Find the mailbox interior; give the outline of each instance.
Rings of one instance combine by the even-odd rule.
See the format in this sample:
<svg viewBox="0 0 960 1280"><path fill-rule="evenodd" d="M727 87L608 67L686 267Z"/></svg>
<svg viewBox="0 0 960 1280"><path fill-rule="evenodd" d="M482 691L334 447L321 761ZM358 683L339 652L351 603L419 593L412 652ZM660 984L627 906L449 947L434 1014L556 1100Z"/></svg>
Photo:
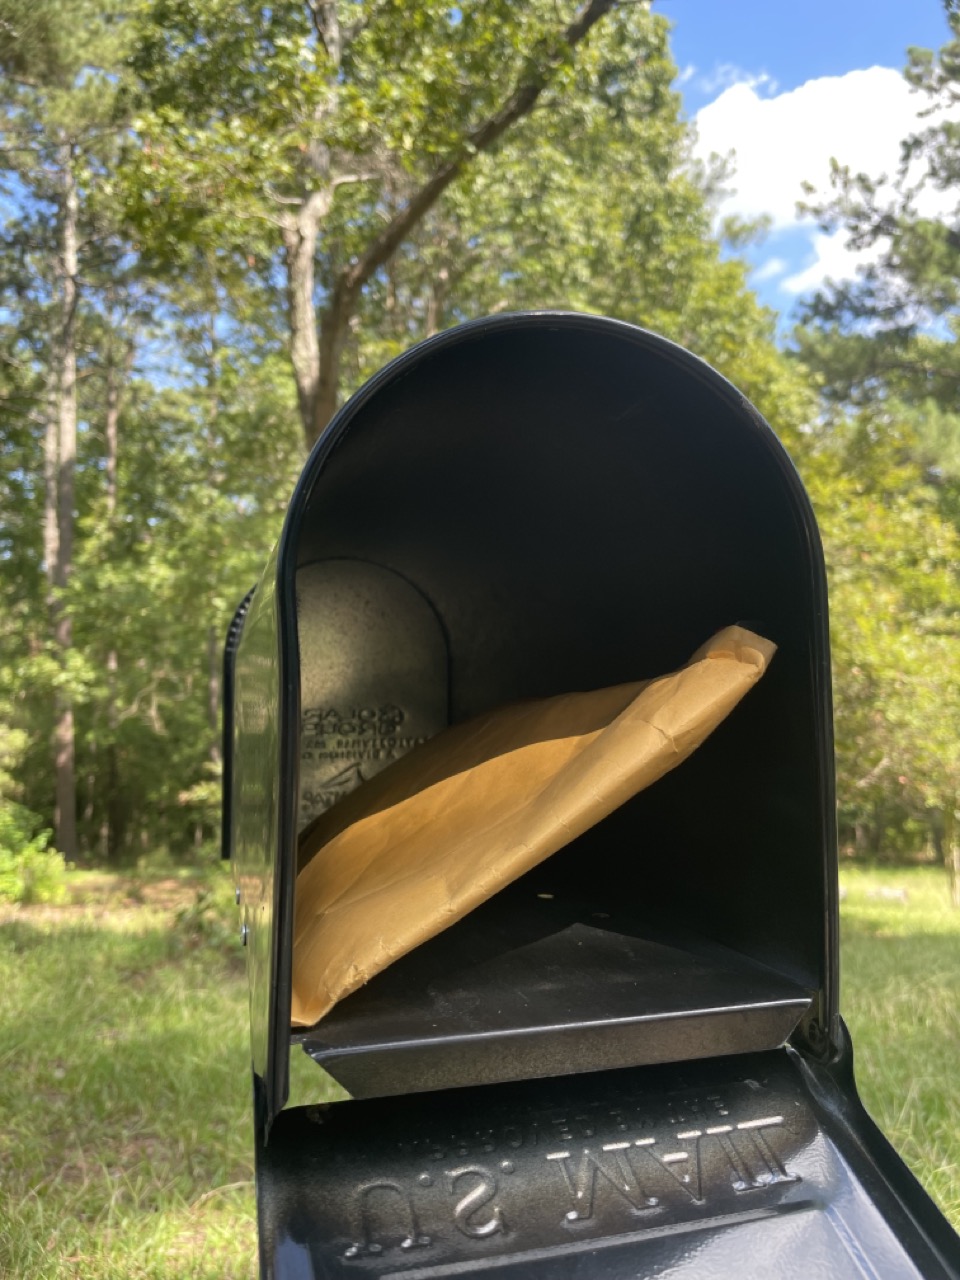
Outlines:
<svg viewBox="0 0 960 1280"><path fill-rule="evenodd" d="M800 1034L822 1051L832 1033L834 948L832 747L823 559L807 498L778 440L749 405L709 368L672 345L629 326L574 316L500 318L451 332L390 367L340 414L310 460L291 510L278 573L293 578L297 597L300 713L318 706L346 717L364 707L399 706L416 737L510 701L614 684L673 670L721 626L740 622L775 640L779 650L765 679L690 760L475 913L343 1001L314 1032L297 1038L357 1096L771 1047L783 1040L809 1005ZM479 1064L490 1012L537 966L552 973L562 1009L545 997L527 1021L494 1020L512 1039L490 1049L488 1067ZM640 1014L649 1006L671 1033L661 1044L649 1025L623 1040L624 1003ZM465 1051L453 1050L464 1019L437 1027L437 1008L469 1008ZM569 1032L547 1050L543 1031L560 1017ZM292 877L296 852L281 848L279 874Z"/></svg>

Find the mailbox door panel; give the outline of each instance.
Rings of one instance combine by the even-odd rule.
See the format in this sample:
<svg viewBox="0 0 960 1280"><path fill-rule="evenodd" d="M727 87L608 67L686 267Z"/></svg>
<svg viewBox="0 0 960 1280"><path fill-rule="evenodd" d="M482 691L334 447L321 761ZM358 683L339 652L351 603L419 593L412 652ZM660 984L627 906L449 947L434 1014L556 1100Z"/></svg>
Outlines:
<svg viewBox="0 0 960 1280"><path fill-rule="evenodd" d="M277 852L289 835L295 799L289 780L289 734L298 712L287 704L292 692L285 680L276 590L278 552L274 552L255 591L247 613L234 662L234 691L230 842L246 947L250 1003L251 1052L258 1128L265 1125L286 1099L288 1064L286 1041L289 1016L289 955L281 942L291 929L293 879L277 871Z"/></svg>
<svg viewBox="0 0 960 1280"><path fill-rule="evenodd" d="M960 1273L960 1243L868 1119L842 1074L811 1067L786 1050L676 1069L645 1068L553 1081L454 1091L396 1103L341 1103L286 1112L278 1120L268 1148L259 1155L262 1270L272 1280L339 1280L354 1276L417 1280L466 1275L522 1280L606 1280L801 1277L805 1280L955 1280Z"/></svg>

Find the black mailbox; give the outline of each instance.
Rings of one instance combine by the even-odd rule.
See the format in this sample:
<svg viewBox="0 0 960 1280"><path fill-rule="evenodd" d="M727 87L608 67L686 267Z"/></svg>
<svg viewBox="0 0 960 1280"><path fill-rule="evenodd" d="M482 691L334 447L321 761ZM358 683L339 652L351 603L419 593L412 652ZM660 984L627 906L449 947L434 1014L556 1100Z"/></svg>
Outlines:
<svg viewBox="0 0 960 1280"><path fill-rule="evenodd" d="M261 1265L264 1276L567 1278L663 1276L958 1277L959 1241L859 1106L837 1003L837 895L829 657L823 560L814 517L795 471L771 430L735 388L681 348L626 324L570 314L530 314L487 319L438 335L392 363L351 399L317 443L292 499L280 543L227 639L226 831L248 943ZM763 634L779 647L767 676L691 759L472 913L341 1001L315 1028L290 1026L292 935L299 834L312 818L422 740L503 703L622 683L676 669L711 633L736 622ZM309 1054L351 1094L351 1101L286 1108L290 1052Z"/></svg>

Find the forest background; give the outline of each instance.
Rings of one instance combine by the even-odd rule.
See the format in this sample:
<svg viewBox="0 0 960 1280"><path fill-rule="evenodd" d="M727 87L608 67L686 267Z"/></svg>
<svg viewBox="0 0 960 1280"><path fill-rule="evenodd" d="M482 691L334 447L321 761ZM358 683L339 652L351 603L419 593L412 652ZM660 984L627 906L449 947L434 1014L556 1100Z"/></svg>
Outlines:
<svg viewBox="0 0 960 1280"><path fill-rule="evenodd" d="M960 355L960 213L923 216L923 190L960 195L960 10L946 4L951 40L941 51L910 50L905 75L931 113L904 143L898 181L836 169L832 191L810 194L818 219L875 252L859 276L809 298L794 329L783 331L750 289L743 251L765 228L716 215L730 163L696 161L664 18L643 2L282 0L266 9L240 0L0 0L0 691L0 897L55 894L62 863L201 862L218 854L220 661L228 620L266 561L303 459L339 403L383 363L421 338L472 316L531 307L570 308L612 315L662 333L704 357L752 399L783 440L810 491L823 532L830 578L841 840L845 852L872 858L931 858L947 868L960 906Z"/></svg>

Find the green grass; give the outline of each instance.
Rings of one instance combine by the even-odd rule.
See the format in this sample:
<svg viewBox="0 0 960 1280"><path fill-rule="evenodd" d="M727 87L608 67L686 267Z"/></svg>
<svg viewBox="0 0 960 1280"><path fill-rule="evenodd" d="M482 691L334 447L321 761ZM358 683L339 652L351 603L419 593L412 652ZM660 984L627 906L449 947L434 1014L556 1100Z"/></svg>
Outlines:
<svg viewBox="0 0 960 1280"><path fill-rule="evenodd" d="M0 918L0 1274L25 1280L254 1277L255 1242L246 987L229 882L223 876L151 875L133 880L84 872L71 877L72 906L8 909ZM960 915L949 910L943 874L927 868L881 871L845 867L843 1008L855 1040L859 1083L867 1105L955 1225L960 1226ZM297 1100L317 1099L319 1078L304 1055L293 1060ZM882 890L906 889L908 901L872 896ZM193 904L201 888L209 893L200 909Z"/></svg>
<svg viewBox="0 0 960 1280"><path fill-rule="evenodd" d="M868 1110L956 1228L960 1229L960 912L950 907L946 877L942 870L930 867L867 869L847 865L840 879L847 896L842 904L842 1009L854 1041L858 1086ZM890 896L899 891L905 893L906 901Z"/></svg>
<svg viewBox="0 0 960 1280"><path fill-rule="evenodd" d="M0 926L0 1166L3 1180L0 1213L0 1275L22 1277L233 1277L254 1276L255 1238L245 985L238 945L214 950L189 930L171 933L172 909L139 904L130 902L74 907L69 914L48 909L22 913Z"/></svg>

